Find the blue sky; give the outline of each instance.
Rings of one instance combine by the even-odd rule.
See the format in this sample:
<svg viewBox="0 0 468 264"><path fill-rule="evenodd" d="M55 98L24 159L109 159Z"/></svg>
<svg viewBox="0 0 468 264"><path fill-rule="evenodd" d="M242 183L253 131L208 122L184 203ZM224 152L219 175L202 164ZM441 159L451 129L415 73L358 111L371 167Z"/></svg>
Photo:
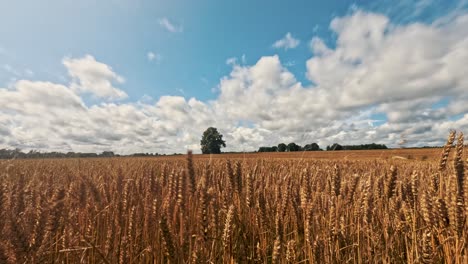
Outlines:
<svg viewBox="0 0 468 264"><path fill-rule="evenodd" d="M18 81L25 80L32 82L44 81L65 86L76 93L87 110L111 103L121 107L131 106L140 111L148 106L161 105L161 98L167 96L183 97L187 104L192 97L214 111L215 105L228 109L227 88L223 88L223 79L234 80L233 73L243 74L241 69L249 69L267 57L278 58L282 69L294 78L294 83L299 83L303 89L347 89L324 78L309 62L322 69L327 61L311 61L320 50L311 46L311 39L317 39L333 52L340 49L340 32L330 26L334 20L346 17L364 20L369 18L358 14L375 14L388 20L382 34L391 39L391 34L398 35L399 29L409 29L419 24L447 31L458 30L455 20L466 15L467 2L427 0L413 1L246 1L133 1L125 0L91 1L52 0L47 2L18 0L14 1L0 1L0 87L11 92L19 89ZM309 126L319 126L325 130L333 128L333 132L304 131L303 125L297 125L298 135L281 128L281 136L268 139L268 131L274 133L278 128L261 117L249 118L229 110L232 119L225 131L237 145L245 144L244 149L254 144L267 144L290 140L316 140L328 143L337 140L356 140L363 136L342 131L358 130L366 134L370 127L356 128L371 121L371 127L390 124L393 115L397 120L403 113L391 113L389 104L418 106L414 111L446 111L451 97L456 97L468 87L463 86L445 94L439 86L421 96L418 89L406 102L404 94L375 102L366 98L357 98L363 103L343 104L342 108L348 107L348 112L330 114L338 124L318 123L297 117L296 123L312 122ZM119 100L109 100L84 87L82 76L78 73L73 77L69 66L64 66L67 59L70 65L87 56L93 56L88 62L106 64L111 71L107 77L115 73L112 84L127 95ZM13 120L18 113L5 107L3 113L3 125L8 128L10 138L3 145L50 149L52 144L41 138L42 145L21 144L19 139L27 134ZM98 140L91 145L80 142L56 142L56 148L63 147L82 150L101 150L101 143L108 148L117 146L111 142L102 143ZM456 122L464 117L465 109L459 109L443 119ZM193 136L172 150L182 151L197 144ZM425 142L413 142L419 144L437 141L451 124L447 124L435 137ZM124 148L125 136L121 136L117 149L123 152L134 150ZM145 111L148 120L165 121L160 115L153 116ZM290 94L278 93L274 100L288 100ZM277 116L285 116L290 109L286 108L277 110ZM395 136L368 139L390 142ZM279 42L288 34L294 43ZM456 47L458 43L464 43L462 38L456 43L440 43ZM186 127L170 127L178 131L188 131ZM185 132L175 132L169 135L183 137ZM368 27L370 19L356 26ZM265 97L265 105L275 102ZM387 94L390 88L375 95ZM287 89L291 90L294 85L288 82ZM344 75L335 78L348 81ZM65 141L68 134L64 132L61 136ZM72 81L81 82L81 89ZM83 125L83 134L90 133ZM275 59L264 64L276 64ZM426 96L436 90L434 97ZM166 140L168 135L161 135L162 140ZM88 76L92 82L101 82ZM327 74L333 73L334 69L330 68ZM353 120L360 115L363 120ZM342 126L352 123L352 128ZM356 66L362 62L358 57ZM388 129L392 133L403 133Z"/></svg>
<svg viewBox="0 0 468 264"><path fill-rule="evenodd" d="M402 1L399 5L389 1L282 1L137 1L114 0L110 1L70 1L54 0L48 1L2 1L0 25L2 47L8 51L8 56L3 56L2 61L18 69L26 68L35 72L34 79L63 81L67 73L59 63L64 56L80 57L89 54L111 66L117 72L125 76L126 82L121 86L129 95L128 100L138 100L145 94L155 98L165 95L181 95L187 97L196 97L201 100L214 99L216 95L212 91L222 77L230 73L231 67L225 63L228 58L236 57L240 60L244 54L246 64L252 64L262 56L278 54L284 63L295 64L288 67L298 80L306 83L304 62L311 54L308 42L314 36L319 36L332 46L334 35L329 29L329 23L333 17L345 15L357 7L367 10L387 13L397 24L416 20L429 22L457 6L458 1L424 1L420 7L412 1ZM283 36L290 31L292 36L302 41L296 49L283 50L273 48L272 44ZM182 32L169 32L158 23L163 18L182 28ZM147 52L152 52L161 58L151 62L147 61ZM10 81L11 75L3 74L0 81L6 84Z"/></svg>
<svg viewBox="0 0 468 264"><path fill-rule="evenodd" d="M280 52L271 47L272 43L291 30L294 36L310 39L314 33L312 29L316 26L326 28L333 14L344 13L349 8L349 4L339 5L330 1L326 6L320 5L312 6L305 1L287 7L279 2L267 1L263 2L239 1L228 3L217 1L203 1L196 3L189 1L98 1L53 1L46 5L36 2L15 1L2 5L2 46L9 51L11 58L3 58L8 64L20 67L27 67L37 73L36 78L56 78L59 74L66 75L61 65L57 63L65 56L80 56L90 54L112 66L116 72L124 73L127 81L123 87L130 95L130 100L138 99L145 94L156 98L165 94L181 95L182 89L186 96L196 96L201 99L210 99L214 98L211 88L215 87L221 77L229 73L230 67L224 63L228 58L245 56L247 62L254 62L263 55L272 55ZM307 46L304 42L296 49L281 53L283 60L293 61L304 60L310 52ZM163 18L167 18L173 23L183 28L183 32L173 33L160 26L158 21ZM147 62L147 52L152 52L161 57L157 62ZM304 65L298 63L293 68L298 73L304 75ZM2 76L2 81L7 84L9 76ZM285 7L291 15L284 14Z"/></svg>

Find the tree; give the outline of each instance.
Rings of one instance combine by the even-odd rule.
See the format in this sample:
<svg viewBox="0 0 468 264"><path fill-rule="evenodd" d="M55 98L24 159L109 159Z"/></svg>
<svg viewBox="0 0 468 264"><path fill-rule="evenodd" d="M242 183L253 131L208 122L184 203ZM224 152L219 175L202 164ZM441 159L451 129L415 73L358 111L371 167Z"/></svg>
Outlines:
<svg viewBox="0 0 468 264"><path fill-rule="evenodd" d="M335 151L342 150L343 150L343 146L339 145L341 144L334 143L333 145L329 146L327 146L327 150Z"/></svg>
<svg viewBox="0 0 468 264"><path fill-rule="evenodd" d="M310 144L306 144L303 148L304 151L319 151L320 149L319 145L317 143L314 143Z"/></svg>
<svg viewBox="0 0 468 264"><path fill-rule="evenodd" d="M271 151L270 147L260 147L258 151L259 152L271 152Z"/></svg>
<svg viewBox="0 0 468 264"><path fill-rule="evenodd" d="M295 143L293 141L291 144L290 142L287 146L287 150L290 152L300 151L301 147Z"/></svg>
<svg viewBox="0 0 468 264"><path fill-rule="evenodd" d="M271 152L271 148L269 147L260 147L258 151L259 152Z"/></svg>
<svg viewBox="0 0 468 264"><path fill-rule="evenodd" d="M277 151L280 152L285 152L287 148L286 144L282 143L281 142L278 146Z"/></svg>
<svg viewBox="0 0 468 264"><path fill-rule="evenodd" d="M114 152L110 151L105 151L99 156L106 157L113 157L115 155Z"/></svg>
<svg viewBox="0 0 468 264"><path fill-rule="evenodd" d="M201 143L201 149L203 154L217 154L221 153L221 147L226 147L225 141L222 139L223 135L222 135L218 132L217 128L211 127L210 127L206 130L205 130L202 136Z"/></svg>
<svg viewBox="0 0 468 264"><path fill-rule="evenodd" d="M260 147L258 151L259 152L277 152L278 150L277 146L273 146L271 147Z"/></svg>

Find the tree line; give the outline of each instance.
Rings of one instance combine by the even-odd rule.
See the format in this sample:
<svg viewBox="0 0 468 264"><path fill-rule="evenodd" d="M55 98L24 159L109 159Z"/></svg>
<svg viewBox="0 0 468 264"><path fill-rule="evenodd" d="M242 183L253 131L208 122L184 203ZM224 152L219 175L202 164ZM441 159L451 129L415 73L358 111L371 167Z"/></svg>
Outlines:
<svg viewBox="0 0 468 264"><path fill-rule="evenodd" d="M138 153L127 155L120 155L110 151L105 151L99 154L95 153L67 152L69 153L53 152L40 152L33 150L26 153L18 149L8 150L10 149L0 149L0 159L29 158L75 158L98 157L116 157L125 156L142 157L161 156L157 153ZM221 153L221 148L226 147L226 143L223 139L223 135L214 127L209 127L203 134L200 143L202 154L217 154ZM257 152L285 152L308 151L323 151L316 142L302 146L292 142L288 144L281 143L276 146L266 147L260 147ZM347 145L343 146L336 143L326 147L326 151L345 150L358 150L381 149L387 149L386 145L371 143L373 144ZM174 155L178 155L176 152Z"/></svg>
<svg viewBox="0 0 468 264"><path fill-rule="evenodd" d="M373 143L369 144L351 145L346 145L342 146L338 144L334 144L330 146L327 146L326 150L363 150L382 149L388 149L388 147L384 144L379 144Z"/></svg>
<svg viewBox="0 0 468 264"><path fill-rule="evenodd" d="M322 150L317 143L306 144L305 146L301 146L293 142L286 145L285 143L281 143L276 146L266 147L260 147L257 152L285 152L306 151L322 151ZM383 149L388 149L386 145L373 143L369 144L351 145L342 145L336 143L327 146L326 149L327 151L350 150L362 150Z"/></svg>
<svg viewBox="0 0 468 264"><path fill-rule="evenodd" d="M49 158L77 158L110 157L151 157L164 155L166 154L150 153L136 153L128 155L124 155L116 154L111 151L106 151L99 153L68 152L67 153L57 152L41 152L33 150L28 152L24 152L17 148L15 149L0 149L0 159L18 159Z"/></svg>
<svg viewBox="0 0 468 264"><path fill-rule="evenodd" d="M319 145L316 143L307 144L303 147L293 142L286 145L285 143L281 143L276 146L266 147L260 147L258 151L259 152L286 152L305 151L320 151L323 149L320 149Z"/></svg>

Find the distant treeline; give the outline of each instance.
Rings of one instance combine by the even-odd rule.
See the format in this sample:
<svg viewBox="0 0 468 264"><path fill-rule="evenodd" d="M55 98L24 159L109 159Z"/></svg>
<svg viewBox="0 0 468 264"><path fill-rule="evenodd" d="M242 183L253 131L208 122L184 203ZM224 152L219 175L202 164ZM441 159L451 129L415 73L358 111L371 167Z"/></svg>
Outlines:
<svg viewBox="0 0 468 264"><path fill-rule="evenodd" d="M147 157L160 156L163 154L153 153L138 153L127 155L122 155L116 154L111 151L105 151L99 154L95 153L70 152L65 153L57 152L40 152L32 150L28 152L23 152L18 149L9 150L11 149L0 149L0 159L13 159L17 158L19 159L32 158L30 159L37 158L81 158L104 157L123 157L121 156L130 157Z"/></svg>
<svg viewBox="0 0 468 264"><path fill-rule="evenodd" d="M258 152L284 152L305 151L323 151L317 143L307 144L303 147L293 142L287 145L281 142L278 146L266 147L260 147ZM335 144L327 146L326 149L327 151L348 150L360 150L383 149L387 149L387 146L383 144L377 144L373 143L369 144L353 145L345 145L343 146L339 144L335 143Z"/></svg>
<svg viewBox="0 0 468 264"><path fill-rule="evenodd" d="M259 152L284 152L305 151L320 151L322 150L317 143L306 144L305 146L301 146L293 142L288 144L282 143L278 144L278 146L266 147L260 147L258 151Z"/></svg>
<svg viewBox="0 0 468 264"><path fill-rule="evenodd" d="M147 157L164 156L167 154L149 153L137 153L126 155L120 155L110 151L105 151L101 153L93 153L71 152L64 153L60 152L41 152L33 150L27 152L23 152L19 149L0 149L0 159L16 159L14 158L23 159L46 158L77 158L110 157ZM266 147L260 147L257 152L284 152L307 151L323 151L317 143L312 143L301 146L293 142L288 144L282 143L278 144L278 146ZM346 145L343 146L336 143L326 147L326 151L345 150L360 150L383 149L388 149L384 144L376 144ZM171 155L181 155L183 154L175 153ZM227 153L238 153L236 152L224 152ZM426 145L424 148L428 148Z"/></svg>
<svg viewBox="0 0 468 264"><path fill-rule="evenodd" d="M353 145L346 145L342 146L338 144L334 144L330 146L327 146L326 150L363 150L382 149L388 149L386 145L382 144L377 144L373 143L369 144Z"/></svg>

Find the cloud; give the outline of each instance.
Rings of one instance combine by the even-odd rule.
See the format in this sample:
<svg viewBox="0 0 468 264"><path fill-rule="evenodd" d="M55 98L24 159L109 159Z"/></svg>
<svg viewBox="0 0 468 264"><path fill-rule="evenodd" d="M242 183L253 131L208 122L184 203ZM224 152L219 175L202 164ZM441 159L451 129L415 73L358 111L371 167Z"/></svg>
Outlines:
<svg viewBox="0 0 468 264"><path fill-rule="evenodd" d="M411 15L416 16L417 16L421 14L425 9L432 5L434 1L432 0L420 0L416 2L413 14Z"/></svg>
<svg viewBox="0 0 468 264"><path fill-rule="evenodd" d="M227 59L226 58L226 63L227 65L231 65L231 66L236 64L237 62L237 58L235 57L231 57Z"/></svg>
<svg viewBox="0 0 468 264"><path fill-rule="evenodd" d="M26 76L30 77L34 76L35 73L30 69L25 69L24 72Z"/></svg>
<svg viewBox="0 0 468 264"><path fill-rule="evenodd" d="M222 79L219 86L220 96L216 102L217 110L234 119L253 123L257 127L273 131L285 138L297 140L321 139L324 144L332 143L336 140L349 142L378 141L394 146L396 135L402 133L425 136L427 141L415 135L412 145L428 144L444 138L447 131L427 129L427 123L440 123L453 124L452 128L467 129L455 126L464 122L454 122L460 114L466 113L468 78L459 70L468 53L468 15L460 16L443 25L415 23L406 25L394 25L383 15L365 12L358 9L351 15L334 19L329 26L337 35L336 48L329 48L322 39L314 38L311 43L314 56L307 61L307 76L314 83L314 87L305 87L295 79L293 74L286 69L277 56L261 58L255 65L247 67L234 66L231 75ZM377 113L387 117L383 125L375 125L369 122ZM437 109L433 106L445 98L451 102L445 107Z"/></svg>
<svg viewBox="0 0 468 264"><path fill-rule="evenodd" d="M158 63L159 62L160 62L162 58L160 54L156 54L156 53L150 51L150 52L147 53L147 57L148 61L153 62L153 61Z"/></svg>
<svg viewBox="0 0 468 264"><path fill-rule="evenodd" d="M115 73L109 65L96 61L94 57L90 55L86 55L85 57L76 59L70 58L64 58L62 62L67 69L69 75L72 79L70 86L72 90L79 94L87 93L99 98L103 98L109 100L117 100L126 98L127 94L122 90L113 86L113 83L117 83L121 84L125 82L124 78Z"/></svg>
<svg viewBox="0 0 468 264"><path fill-rule="evenodd" d="M18 147L26 149L72 151L95 151L112 150L120 153L145 152L173 153L192 148L198 152L201 134L209 126L217 127L226 140L229 151L252 151L264 146L293 142L303 145L317 141L321 147L337 142L344 144L380 143L396 147L403 137L409 146L442 144L450 129L468 130L468 77L465 70L465 63L468 59L468 15L459 15L442 23L425 23L393 24L387 16L357 9L349 15L333 19L329 25L336 37L336 43L327 45L325 40L318 38L311 39L312 56L306 61L307 77L312 84L302 84L277 55L262 57L252 65L230 63L232 70L228 75L221 78L217 87L219 97L207 102L180 96L163 96L155 99L143 98L135 102L92 102L86 105L82 97L88 93L104 99L119 98L118 88L113 87L113 83L122 83L123 79L107 65L97 61L90 55L80 58L67 58L62 62L69 72L70 82L65 85L47 82L17 81L9 88L0 89L0 147Z"/></svg>
<svg viewBox="0 0 468 264"><path fill-rule="evenodd" d="M449 24L443 26L427 25L417 23L401 26L391 25L385 16L358 11L351 16L334 19L331 24L331 29L338 34L337 47L333 50L327 48L319 38L312 41L315 56L307 61L307 74L308 78L333 96L337 106L344 107L358 107L389 102L395 102L425 98L429 99L444 96L454 96L462 94L467 88L467 79L459 68L468 57L468 15L459 17Z"/></svg>
<svg viewBox="0 0 468 264"><path fill-rule="evenodd" d="M157 55L152 52L148 52L147 54L147 58L149 61L153 61L156 57L156 56Z"/></svg>
<svg viewBox="0 0 468 264"><path fill-rule="evenodd" d="M284 66L288 67L292 67L296 65L296 62L294 61L289 61L285 63Z"/></svg>
<svg viewBox="0 0 468 264"><path fill-rule="evenodd" d="M0 89L0 104L4 110L10 110L14 113L22 113L30 115L44 115L46 110L49 114L53 111L53 115L58 115L63 110L79 111L85 108L84 104L79 96L74 93L68 87L61 85L48 82L35 82L24 80L14 83L14 90Z"/></svg>
<svg viewBox="0 0 468 264"><path fill-rule="evenodd" d="M228 65L232 66L236 65L240 63L243 65L245 65L247 63L247 59L245 54L243 54L240 58L236 57L231 57L227 59L226 60L226 65Z"/></svg>
<svg viewBox="0 0 468 264"><path fill-rule="evenodd" d="M4 70L5 71L10 74L16 76L20 76L21 74L15 69L10 65L8 64L4 64L2 67Z"/></svg>
<svg viewBox="0 0 468 264"><path fill-rule="evenodd" d="M291 33L288 32L282 39L276 41L272 46L277 49L282 48L286 50L295 48L300 44L300 40L293 37L292 37Z"/></svg>
<svg viewBox="0 0 468 264"><path fill-rule="evenodd" d="M168 18L165 17L158 20L160 26L161 26L168 31L174 33L179 33L183 32L183 29L182 25L177 25L170 21Z"/></svg>
<svg viewBox="0 0 468 264"><path fill-rule="evenodd" d="M241 57L241 60L242 64L246 64L247 62L246 56L244 53Z"/></svg>

